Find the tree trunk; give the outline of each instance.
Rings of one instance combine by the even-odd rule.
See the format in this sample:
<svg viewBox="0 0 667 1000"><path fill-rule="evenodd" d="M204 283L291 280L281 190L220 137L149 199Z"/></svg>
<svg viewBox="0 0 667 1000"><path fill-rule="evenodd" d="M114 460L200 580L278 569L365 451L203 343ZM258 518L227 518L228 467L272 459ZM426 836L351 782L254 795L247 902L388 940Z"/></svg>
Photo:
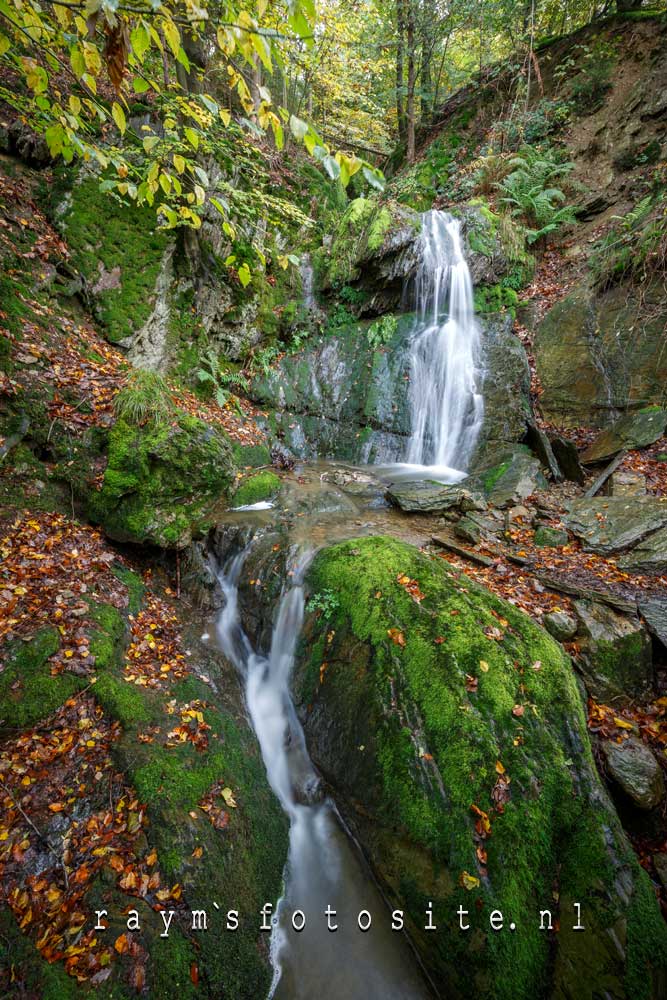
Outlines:
<svg viewBox="0 0 667 1000"><path fill-rule="evenodd" d="M396 99L397 123L399 142L405 142L407 134L404 95L404 45L405 23L405 12L404 8L405 0L396 0L397 39L396 62Z"/></svg>
<svg viewBox="0 0 667 1000"><path fill-rule="evenodd" d="M408 66L406 113L407 121L407 160L410 165L415 162L415 84L416 80L415 63L415 29L414 0L407 0L407 44Z"/></svg>

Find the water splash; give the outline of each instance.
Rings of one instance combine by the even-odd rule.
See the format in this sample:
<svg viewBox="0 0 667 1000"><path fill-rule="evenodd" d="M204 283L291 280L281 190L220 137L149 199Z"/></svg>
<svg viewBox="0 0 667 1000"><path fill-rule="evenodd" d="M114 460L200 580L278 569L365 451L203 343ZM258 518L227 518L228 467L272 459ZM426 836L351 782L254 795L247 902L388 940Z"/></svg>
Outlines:
<svg viewBox="0 0 667 1000"><path fill-rule="evenodd" d="M415 479L421 473L448 483L464 479L482 424L484 411L483 398L478 389L479 380L480 328L475 318L472 279L462 248L460 222L445 212L432 210L422 216L423 255L416 282L417 321L410 348L410 397L412 424L406 462L397 468L398 476Z"/></svg>

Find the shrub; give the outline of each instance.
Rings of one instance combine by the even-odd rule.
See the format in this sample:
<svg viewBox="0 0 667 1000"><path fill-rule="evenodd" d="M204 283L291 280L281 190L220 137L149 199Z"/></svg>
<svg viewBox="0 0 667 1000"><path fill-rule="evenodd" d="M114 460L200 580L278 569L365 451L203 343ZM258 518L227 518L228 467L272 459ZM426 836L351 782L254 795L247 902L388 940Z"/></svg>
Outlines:
<svg viewBox="0 0 667 1000"><path fill-rule="evenodd" d="M527 240L531 245L563 225L575 221L575 206L565 204L566 196L560 188L553 186L553 182L565 177L573 169L574 164L560 160L557 151L549 148L541 149L525 146L510 162L513 171L496 186L502 195L501 201L510 207L511 214L524 220L527 225Z"/></svg>
<svg viewBox="0 0 667 1000"><path fill-rule="evenodd" d="M208 384L212 388L217 403L221 407L225 405L231 396L231 387L247 390L250 386L247 379L241 372L227 371L221 368L219 358L213 350L209 349L200 359L200 366L196 374L200 383Z"/></svg>

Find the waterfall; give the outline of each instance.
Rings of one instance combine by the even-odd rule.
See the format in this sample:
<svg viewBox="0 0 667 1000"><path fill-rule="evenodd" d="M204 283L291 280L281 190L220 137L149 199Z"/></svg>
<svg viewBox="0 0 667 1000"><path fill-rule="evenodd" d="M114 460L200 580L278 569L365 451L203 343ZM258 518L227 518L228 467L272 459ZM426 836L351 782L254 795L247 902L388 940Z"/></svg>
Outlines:
<svg viewBox="0 0 667 1000"><path fill-rule="evenodd" d="M258 739L269 782L290 820L290 838L284 894L279 902L271 934L271 953L274 975L269 997L278 1000L310 1000L314 997L345 997L350 1000L426 1000L427 990L403 935L391 932L389 912L357 849L345 829L333 803L323 796L320 780L309 758L303 732L290 695L290 680L296 646L304 617L303 577L312 553L297 553L288 570L273 629L268 656L254 650L242 627L238 610L238 584L252 541L244 551L229 560L218 576L226 603L220 615L217 628L220 645L244 681L247 706ZM358 931L357 914L366 909L373 915L374 925L368 933ZM300 933L294 929L292 919L297 910L305 914L306 926ZM335 911L338 930L331 932L325 914L328 906Z"/></svg>
<svg viewBox="0 0 667 1000"><path fill-rule="evenodd" d="M464 478L483 421L483 398L478 390L479 380L480 328L475 318L472 281L461 243L460 221L445 212L432 210L422 216L422 260L416 279L417 320L410 344L410 401L412 422L406 464L401 467L405 475L415 479L415 472L450 483Z"/></svg>

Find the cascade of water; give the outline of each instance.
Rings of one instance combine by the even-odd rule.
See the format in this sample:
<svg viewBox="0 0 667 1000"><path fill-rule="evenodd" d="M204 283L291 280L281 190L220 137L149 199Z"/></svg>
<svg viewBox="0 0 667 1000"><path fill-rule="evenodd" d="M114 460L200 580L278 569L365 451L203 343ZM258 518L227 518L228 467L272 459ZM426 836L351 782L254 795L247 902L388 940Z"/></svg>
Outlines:
<svg viewBox="0 0 667 1000"><path fill-rule="evenodd" d="M406 463L400 467L399 474L412 479L422 474L447 482L463 479L483 421L483 398L478 389L479 373L480 330L475 318L472 281L461 244L460 221L445 212L433 210L425 213L422 220L423 255L416 282L417 319L410 346L410 399L412 423Z"/></svg>
<svg viewBox="0 0 667 1000"><path fill-rule="evenodd" d="M290 821L290 844L285 876L285 893L279 903L271 938L271 955L275 973L270 995L278 1000L309 1000L313 997L353 1000L400 1000L425 1000L427 993L413 957L401 935L391 932L386 906L343 827L332 802L322 798L319 779L310 760L303 733L289 692L290 676L304 613L303 576L311 554L299 555L293 565L279 605L268 656L255 652L241 625L238 610L238 583L251 543L243 552L229 560L218 576L226 602L217 623L220 646L245 680L246 700L271 785ZM376 923L368 934L359 933L356 919L360 910L370 910ZM299 909L306 917L306 928L299 934L293 929L292 916ZM334 910L339 929L332 934L325 915L327 906Z"/></svg>

